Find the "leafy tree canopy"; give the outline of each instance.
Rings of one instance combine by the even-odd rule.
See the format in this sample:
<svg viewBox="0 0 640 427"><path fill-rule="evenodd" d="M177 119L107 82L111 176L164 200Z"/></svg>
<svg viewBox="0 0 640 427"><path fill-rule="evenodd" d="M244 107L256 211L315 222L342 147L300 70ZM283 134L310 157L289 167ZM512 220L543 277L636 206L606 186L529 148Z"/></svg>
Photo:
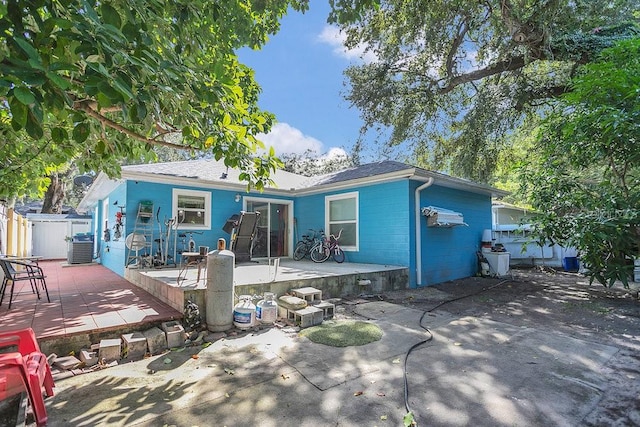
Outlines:
<svg viewBox="0 0 640 427"><path fill-rule="evenodd" d="M427 167L446 170L453 174L488 182L503 148L509 145L512 133L529 114L538 114L545 108L545 101L555 98L568 90L570 81L578 66L591 62L603 48L612 46L616 41L638 36L640 32L633 15L640 9L638 0L331 0L333 12L330 18L346 32L348 47L364 46L375 60L351 67L345 72L350 86L347 99L361 110L365 129L382 128L381 138L390 144L411 143L417 161Z"/></svg>
<svg viewBox="0 0 640 427"><path fill-rule="evenodd" d="M229 165L243 168L246 182L260 189L268 180L269 173L279 164L272 151L260 158L253 155L260 143L254 135L269 130L274 116L257 108L256 102L259 91L251 69L239 63L234 50L240 47L260 48L279 27L279 20L290 8L306 11L308 0L223 0L113 0L102 2L91 0L9 0L0 2L0 27L3 36L0 42L0 160L0 195L8 197L42 191L47 185L47 178L71 160L81 171L104 171L112 176L118 175L122 159L154 159L152 148L158 146L207 152Z"/></svg>
<svg viewBox="0 0 640 427"><path fill-rule="evenodd" d="M337 154L333 153L327 153L321 156L311 150L307 150L301 154L294 153L281 155L280 158L283 163L283 170L305 176L311 176L322 175L344 170L356 166L360 162L357 153L346 154L346 152Z"/></svg>
<svg viewBox="0 0 640 427"><path fill-rule="evenodd" d="M640 39L632 39L605 50L598 60L583 67L574 80L571 89L537 130L529 163L522 173L522 186L535 209L542 213L536 229L543 240L577 248L591 278L611 287L619 279L626 285L633 272L632 257L640 257L640 100L638 93L640 86Z"/></svg>

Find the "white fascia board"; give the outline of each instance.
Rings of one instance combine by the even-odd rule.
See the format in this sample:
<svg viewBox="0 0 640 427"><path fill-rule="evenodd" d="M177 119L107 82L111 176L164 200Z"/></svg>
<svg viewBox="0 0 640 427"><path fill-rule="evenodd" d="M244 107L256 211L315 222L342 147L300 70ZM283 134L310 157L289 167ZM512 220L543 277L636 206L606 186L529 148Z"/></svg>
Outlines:
<svg viewBox="0 0 640 427"><path fill-rule="evenodd" d="M163 184L172 185L178 185L200 189L235 191L245 194L267 194L285 196L294 196L293 190L284 190L273 188L266 188L261 192L257 192L253 189L248 193L246 184L235 182L216 182L200 179L167 175L148 174L143 172L123 171L122 178L132 181L139 181Z"/></svg>
<svg viewBox="0 0 640 427"><path fill-rule="evenodd" d="M367 177L335 183L316 185L309 188L303 188L295 190L295 195L302 196L312 195L329 191L341 190L346 189L362 187L364 185L369 185L386 182L396 181L402 179L411 178L414 174L414 169L410 169L386 174Z"/></svg>
<svg viewBox="0 0 640 427"><path fill-rule="evenodd" d="M78 204L77 211L85 213L94 208L99 202L101 200L105 198L116 188L125 181L122 179L110 179L107 175L102 172L101 171L83 198Z"/></svg>
<svg viewBox="0 0 640 427"><path fill-rule="evenodd" d="M436 172L426 171L426 173L422 173L416 174L416 176L429 177L433 177L435 181L433 185L438 185L443 187L456 189L476 193L489 195L497 198L506 196L510 194L508 191L501 190L493 187L454 177L452 177Z"/></svg>

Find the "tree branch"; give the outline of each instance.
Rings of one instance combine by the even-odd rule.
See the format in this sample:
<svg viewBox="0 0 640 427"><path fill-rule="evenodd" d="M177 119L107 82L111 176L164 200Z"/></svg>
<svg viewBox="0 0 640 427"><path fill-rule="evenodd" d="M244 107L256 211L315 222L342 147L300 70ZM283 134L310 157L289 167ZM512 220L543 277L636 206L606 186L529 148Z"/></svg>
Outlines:
<svg viewBox="0 0 640 427"><path fill-rule="evenodd" d="M163 146L175 149L192 149L192 147L173 143L162 140L149 138L143 136L113 121L99 113L90 107L90 105L85 102L74 102L73 108L76 110L84 111L87 115L99 121L104 125L120 132L138 141L153 145Z"/></svg>
<svg viewBox="0 0 640 427"><path fill-rule="evenodd" d="M458 86L467 83L482 79L486 77L501 73L507 71L513 71L524 67L525 63L525 56L518 56L500 61L487 67L453 77L444 86L440 86L437 90L438 93L443 94L449 93Z"/></svg>
<svg viewBox="0 0 640 427"><path fill-rule="evenodd" d="M468 24L466 19L462 19L464 20L459 24L456 36L455 37L452 42L452 45L448 53L446 61L446 68L448 77L453 75L453 60L458 49L461 45L468 30Z"/></svg>

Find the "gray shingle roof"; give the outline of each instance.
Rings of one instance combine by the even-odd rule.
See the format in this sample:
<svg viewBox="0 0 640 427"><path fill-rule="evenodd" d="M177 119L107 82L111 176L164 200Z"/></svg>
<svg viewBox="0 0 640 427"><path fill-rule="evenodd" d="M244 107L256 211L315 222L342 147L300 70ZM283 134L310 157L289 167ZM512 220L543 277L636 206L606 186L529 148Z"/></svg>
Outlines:
<svg viewBox="0 0 640 427"><path fill-rule="evenodd" d="M223 161L218 161L211 159L201 159L197 160L192 160L173 162L123 166L123 177L127 177L127 173L131 172L194 179L223 184L228 183L246 185L246 182L239 179L241 171L236 169L228 168L225 166ZM271 178L275 183L275 188L285 189L300 188L307 179L306 177L280 170L275 171L277 172L271 174Z"/></svg>
<svg viewBox="0 0 640 427"><path fill-rule="evenodd" d="M355 167L325 175L320 176L315 178L314 185L322 185L338 183L352 180L359 179L401 171L414 169L412 166L396 161L385 160L383 161L365 164Z"/></svg>
<svg viewBox="0 0 640 427"><path fill-rule="evenodd" d="M276 186L270 187L285 190L313 190L318 186L327 187L339 184L347 184L351 181L365 180L370 177L382 176L386 175L390 177L407 176L405 177L418 176L424 178L432 177L441 185L456 188L464 188L474 191L499 195L503 192L484 184L480 184L464 179L457 178L441 173L419 168L396 161L386 160L361 165L344 170L320 176L308 177L280 170L270 175ZM131 177L131 173L138 173L199 180L204 182L223 185L227 184L246 185L246 181L239 180L240 170L225 167L224 161L217 161L210 159L202 159L173 162L123 166L123 178Z"/></svg>

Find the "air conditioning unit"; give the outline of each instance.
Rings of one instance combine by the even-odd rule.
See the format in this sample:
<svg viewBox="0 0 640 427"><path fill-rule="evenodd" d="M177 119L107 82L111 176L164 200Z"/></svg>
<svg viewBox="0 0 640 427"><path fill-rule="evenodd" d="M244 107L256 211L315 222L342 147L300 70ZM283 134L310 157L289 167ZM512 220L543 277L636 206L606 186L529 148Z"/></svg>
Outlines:
<svg viewBox="0 0 640 427"><path fill-rule="evenodd" d="M462 213L456 212L451 210L433 206L429 206L421 208L422 215L427 218L427 226L432 227L450 227L462 225L467 226L469 225L464 222Z"/></svg>

